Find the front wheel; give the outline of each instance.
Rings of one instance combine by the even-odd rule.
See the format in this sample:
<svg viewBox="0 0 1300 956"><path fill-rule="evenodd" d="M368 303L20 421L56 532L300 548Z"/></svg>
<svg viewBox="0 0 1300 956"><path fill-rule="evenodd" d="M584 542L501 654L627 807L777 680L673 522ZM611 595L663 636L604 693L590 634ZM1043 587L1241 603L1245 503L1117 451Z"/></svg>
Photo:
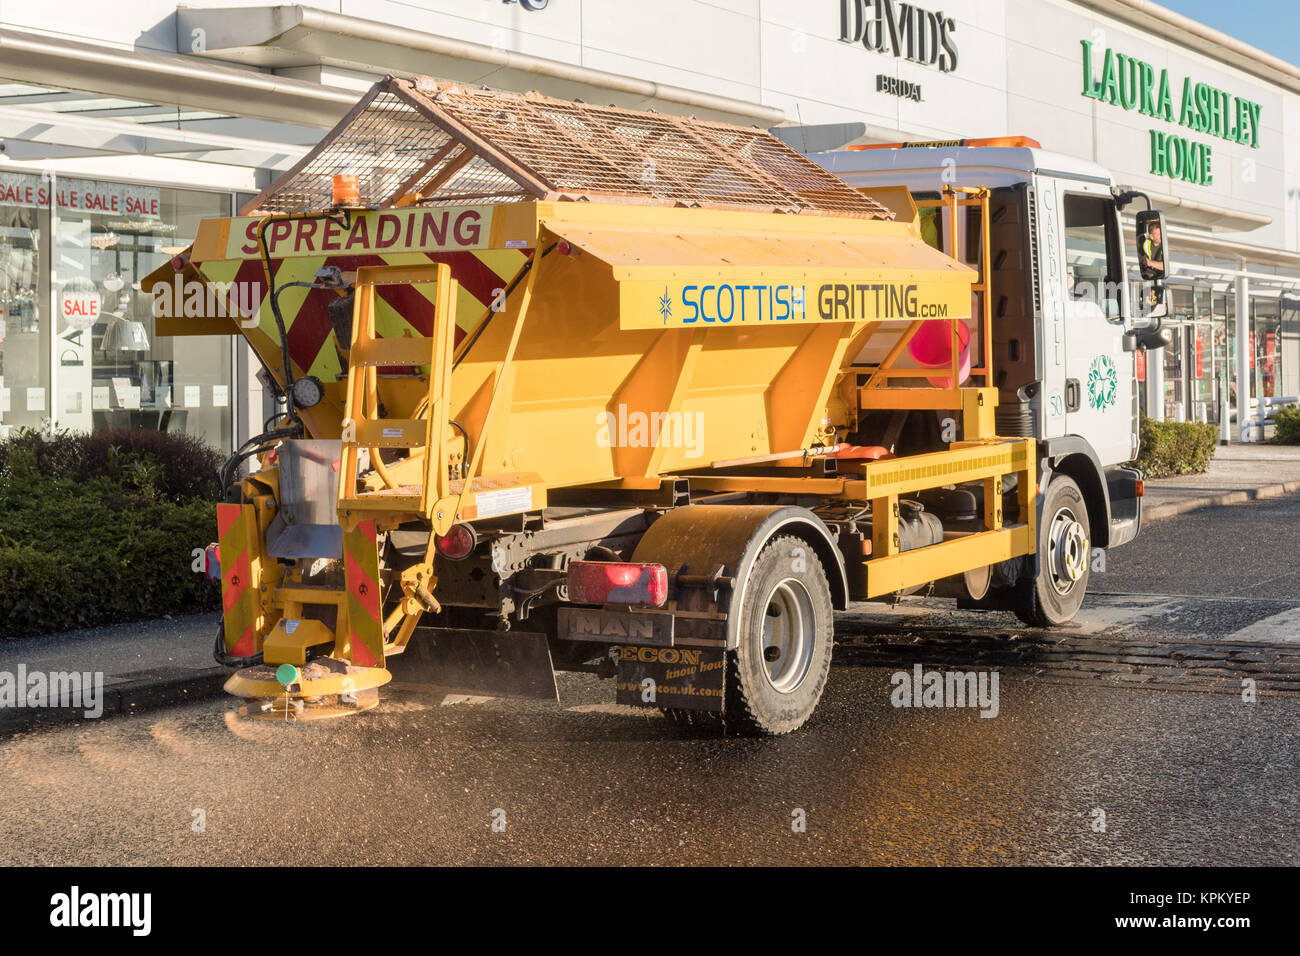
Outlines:
<svg viewBox="0 0 1300 956"><path fill-rule="evenodd" d="M739 611L739 645L728 653L724 720L728 732L755 735L778 735L795 731L808 720L819 701L829 674L833 645L833 609L827 575L813 548L806 541L790 535L773 539L763 548L752 566Z"/></svg>
<svg viewBox="0 0 1300 956"><path fill-rule="evenodd" d="M1058 475L1050 480L1047 486L1038 533L1038 574L1017 583L1015 612L1025 623L1035 626L1054 626L1066 623L1074 617L1084 598L1090 574L1091 535L1086 503L1077 483L1069 477Z"/></svg>

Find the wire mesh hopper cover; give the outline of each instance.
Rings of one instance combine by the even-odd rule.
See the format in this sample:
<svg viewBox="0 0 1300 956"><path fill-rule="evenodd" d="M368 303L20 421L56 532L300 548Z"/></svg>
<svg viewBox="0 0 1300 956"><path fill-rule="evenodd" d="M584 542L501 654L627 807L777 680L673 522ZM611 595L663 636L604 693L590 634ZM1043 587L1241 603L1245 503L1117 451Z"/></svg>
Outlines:
<svg viewBox="0 0 1300 956"><path fill-rule="evenodd" d="M440 204L501 202L528 199L583 199L794 212L876 219L893 219L892 211L852 188L764 130L657 113L560 100L535 93L520 94L388 77L376 84L349 113L302 161L244 207L243 213L300 213L329 207L333 173L350 170L359 174L362 205L378 208L392 205L408 193L420 193L421 201Z"/></svg>

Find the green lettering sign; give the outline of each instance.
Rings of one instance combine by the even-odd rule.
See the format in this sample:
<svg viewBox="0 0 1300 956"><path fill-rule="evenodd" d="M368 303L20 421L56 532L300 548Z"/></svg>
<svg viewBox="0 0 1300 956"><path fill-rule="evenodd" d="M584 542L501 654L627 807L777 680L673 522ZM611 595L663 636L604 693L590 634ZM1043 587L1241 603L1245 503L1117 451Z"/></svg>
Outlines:
<svg viewBox="0 0 1300 956"><path fill-rule="evenodd" d="M1082 40L1083 95L1128 111L1136 110L1140 113L1168 123L1174 123L1171 83L1167 68L1157 72L1151 64L1108 48L1101 54L1099 69L1093 41ZM1183 77L1177 123L1182 127L1255 149L1259 148L1261 105L1213 86ZM1151 173L1206 186L1213 184L1212 151L1208 144L1194 142L1184 137L1153 129L1150 133Z"/></svg>

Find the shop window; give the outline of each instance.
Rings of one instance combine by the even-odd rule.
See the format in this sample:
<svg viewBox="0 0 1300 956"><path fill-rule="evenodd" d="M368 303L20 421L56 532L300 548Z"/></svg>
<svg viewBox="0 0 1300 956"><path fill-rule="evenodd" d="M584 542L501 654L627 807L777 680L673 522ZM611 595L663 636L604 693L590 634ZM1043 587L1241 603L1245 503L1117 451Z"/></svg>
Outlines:
<svg viewBox="0 0 1300 956"><path fill-rule="evenodd" d="M1100 316L1110 319L1120 317L1123 282L1118 265L1118 234L1113 201L1106 197L1067 193L1064 200L1066 290L1071 302L1071 313L1085 317Z"/></svg>
<svg viewBox="0 0 1300 956"><path fill-rule="evenodd" d="M1252 376L1252 398L1273 398L1281 396L1280 386L1282 375L1282 356L1280 347L1282 336L1281 318L1278 299L1261 296L1252 296L1251 303L1253 326Z"/></svg>
<svg viewBox="0 0 1300 956"><path fill-rule="evenodd" d="M1188 386L1189 368L1189 357L1194 355L1195 333L1193 291L1186 288L1168 289L1169 314L1163 326L1171 332L1171 345L1162 350L1164 367L1164 413L1167 421L1188 421L1190 411Z"/></svg>
<svg viewBox="0 0 1300 956"><path fill-rule="evenodd" d="M57 424L80 431L127 427L192 434L225 451L230 449L232 414L231 346L227 337L159 337L155 331L151 297L140 288L140 279L191 244L200 219L230 215L229 194L62 179L57 187L55 258L58 264L57 293L58 328L53 371L59 400Z"/></svg>
<svg viewBox="0 0 1300 956"><path fill-rule="evenodd" d="M49 218L47 209L42 207L43 181L34 175L0 173L0 440L21 427L41 428L50 418L50 339L48 270L43 259Z"/></svg>
<svg viewBox="0 0 1300 956"><path fill-rule="evenodd" d="M1228 394L1230 410L1235 411L1238 406L1238 387L1237 375L1238 349L1236 321L1236 298L1234 294L1225 293L1221 301L1226 343L1226 366L1228 370Z"/></svg>
<svg viewBox="0 0 1300 956"><path fill-rule="evenodd" d="M1231 328L1227 316L1227 294L1215 290L1211 295L1212 356L1215 378L1214 400L1216 413L1215 422L1222 425L1222 410L1225 400L1230 408L1235 406L1235 395L1234 391L1235 373L1234 357L1230 347Z"/></svg>
<svg viewBox="0 0 1300 956"><path fill-rule="evenodd" d="M1196 288L1193 293L1193 322L1188 331L1186 366L1189 384L1188 395L1190 406L1187 414L1191 420L1218 423L1218 406L1214 346L1214 330L1210 305L1210 291L1204 288Z"/></svg>
<svg viewBox="0 0 1300 956"><path fill-rule="evenodd" d="M1285 359L1281 364L1279 375L1279 393L1285 397L1300 396L1300 371L1296 367L1295 359L1300 353L1300 301L1284 292L1278 301L1282 339L1278 351Z"/></svg>

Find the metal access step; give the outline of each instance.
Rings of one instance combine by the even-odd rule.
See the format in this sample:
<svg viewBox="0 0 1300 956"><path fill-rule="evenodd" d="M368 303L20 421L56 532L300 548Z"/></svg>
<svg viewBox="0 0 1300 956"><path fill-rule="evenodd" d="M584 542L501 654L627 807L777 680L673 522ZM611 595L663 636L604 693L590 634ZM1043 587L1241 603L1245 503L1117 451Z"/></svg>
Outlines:
<svg viewBox="0 0 1300 956"><path fill-rule="evenodd" d="M368 510L388 512L401 511L409 511L415 514L421 514L422 486L413 484L358 493L346 499L348 508L355 510Z"/></svg>
<svg viewBox="0 0 1300 956"><path fill-rule="evenodd" d="M341 526L346 530L354 527L359 515L430 518L448 480L441 465L448 459L443 445L447 422L446 406L454 328L453 304L457 287L446 264L367 267L358 269L347 376L347 385L337 508ZM433 289L434 336L413 335L408 328L401 336L379 337L376 330L376 287L390 284ZM428 370L430 398L423 410L423 417L389 418L384 415L378 387L380 369ZM428 449L429 461L435 462L435 488L426 488L427 474L417 483L397 483L414 476L390 476L377 456L379 449ZM361 449L371 449L371 465L389 487L357 491ZM419 408L407 413L420 416Z"/></svg>
<svg viewBox="0 0 1300 956"><path fill-rule="evenodd" d="M433 338L408 336L406 337L373 339L363 338L356 341L349 352L349 366L361 367L428 366L433 362Z"/></svg>
<svg viewBox="0 0 1300 956"><path fill-rule="evenodd" d="M355 421L355 440L349 443L358 447L403 448L412 448L423 447L426 443L428 422L418 419L363 419Z"/></svg>

